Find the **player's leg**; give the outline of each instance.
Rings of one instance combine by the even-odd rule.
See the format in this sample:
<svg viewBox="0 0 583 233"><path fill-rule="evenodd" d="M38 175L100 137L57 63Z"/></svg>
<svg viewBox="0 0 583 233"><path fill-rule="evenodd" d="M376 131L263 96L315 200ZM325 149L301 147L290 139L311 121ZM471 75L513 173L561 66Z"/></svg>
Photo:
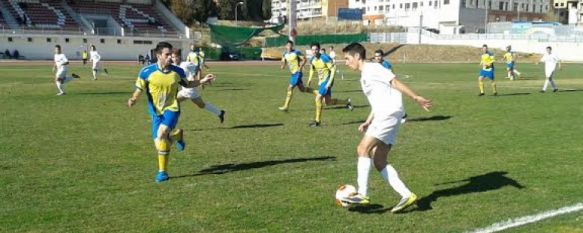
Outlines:
<svg viewBox="0 0 583 233"><path fill-rule="evenodd" d="M202 97L198 96L196 98L192 98L191 101L200 108L205 110L218 117L219 117L221 123L225 122L224 121L224 116L226 112L223 110L218 109L217 107L210 103L203 100Z"/></svg>
<svg viewBox="0 0 583 233"><path fill-rule="evenodd" d="M549 80L549 82L551 85L553 89L553 92L557 92L558 90L558 88L554 81L553 75L554 77L554 71L550 76L548 80Z"/></svg>
<svg viewBox="0 0 583 233"><path fill-rule="evenodd" d="M347 109L352 111L353 109L353 107L351 103L351 99L349 98L347 98L343 100L335 98L331 98L331 90L330 92L329 90L328 95L324 96L324 102L325 102L327 106L340 105L345 105Z"/></svg>
<svg viewBox="0 0 583 233"><path fill-rule="evenodd" d="M283 106L279 107L279 110L283 111L287 111L289 109L289 105L291 101L293 94L293 90L294 86L291 84L289 85L288 86L286 92L286 97Z"/></svg>
<svg viewBox="0 0 583 233"><path fill-rule="evenodd" d="M494 70L490 71L488 78L489 79L491 80L491 85L493 93L493 95L497 95L497 88L494 75Z"/></svg>
<svg viewBox="0 0 583 233"><path fill-rule="evenodd" d="M480 75L478 78L479 89L480 91L479 96L483 96L484 94L484 77L482 73L482 71Z"/></svg>
<svg viewBox="0 0 583 233"><path fill-rule="evenodd" d="M412 204L417 200L417 196L411 192L400 178L397 172L393 166L387 163L388 155L391 149L392 145L387 145L382 143L376 147L374 151L374 162L375 168L379 171L381 176L401 197L399 203L392 208L391 212L396 212L401 210Z"/></svg>
<svg viewBox="0 0 583 233"><path fill-rule="evenodd" d="M321 122L321 118L323 106L323 96L319 94L315 97L315 105L316 109L315 116L315 120L308 125L311 127L319 127Z"/></svg>
<svg viewBox="0 0 583 233"><path fill-rule="evenodd" d="M57 96L58 95L63 95L65 94L64 89L64 79L61 74L57 73L55 77L55 83L58 90Z"/></svg>
<svg viewBox="0 0 583 233"><path fill-rule="evenodd" d="M348 197L343 201L353 204L369 204L368 191L368 183L370 170L372 165L372 161L371 157L373 148L380 142L375 138L368 135L365 135L361 140L357 147L357 184L358 186L357 193Z"/></svg>
<svg viewBox="0 0 583 233"><path fill-rule="evenodd" d="M541 93L546 91L547 88L550 83L550 79L552 76L552 72L545 72L545 81L543 87L541 91Z"/></svg>

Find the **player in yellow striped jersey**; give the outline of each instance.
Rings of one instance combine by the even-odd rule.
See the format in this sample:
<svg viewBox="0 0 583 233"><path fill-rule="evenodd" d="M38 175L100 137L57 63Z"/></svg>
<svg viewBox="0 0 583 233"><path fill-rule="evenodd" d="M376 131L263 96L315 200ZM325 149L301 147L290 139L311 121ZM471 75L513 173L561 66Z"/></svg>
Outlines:
<svg viewBox="0 0 583 233"><path fill-rule="evenodd" d="M278 109L286 112L289 108L289 105L291 101L293 93L293 89L297 86L300 91L308 93L313 93L313 90L309 87L304 87L302 79L303 75L302 70L307 61L304 55L300 51L293 49L294 42L290 40L286 42L286 52L283 54L282 59L281 69L284 69L287 64L291 73L285 101L283 106Z"/></svg>
<svg viewBox="0 0 583 233"><path fill-rule="evenodd" d="M510 80L514 80L518 77L516 76L520 76L520 71L519 73L517 69L516 71L516 56L514 52L513 53L510 45L506 47L506 51L507 51L504 55L504 59L506 64L508 76L506 77L509 78Z"/></svg>
<svg viewBox="0 0 583 233"><path fill-rule="evenodd" d="M152 131L152 135L158 154L158 166L159 170L155 179L156 182L163 182L169 179L167 168L170 147L175 141L178 150L183 150L185 145L182 137L183 132L180 128L171 133L177 124L180 114L180 105L177 99L177 95L179 86L190 87L194 87L208 82L214 79L214 75L209 74L200 80L188 80L184 72L181 68L171 64L171 57L172 45L166 42L160 42L156 47L156 51L157 63L146 66L140 71L139 76L136 81L136 89L127 103L128 107L132 107L136 102L141 93L145 92L147 96L148 108L151 117Z"/></svg>
<svg viewBox="0 0 583 233"><path fill-rule="evenodd" d="M484 79L488 79L491 80L492 89L493 91L493 95L497 95L496 82L495 84L494 75L495 70L494 67L494 63L495 59L493 54L489 51L487 46L485 43L482 47L483 55L482 53L480 65L482 67L478 78L479 84L480 93L479 96L483 96L484 94Z"/></svg>
<svg viewBox="0 0 583 233"><path fill-rule="evenodd" d="M314 74L314 73L318 73L318 78L319 90L315 91L316 97L315 101L316 109L316 113L315 120L310 125L310 127L316 127L320 126L323 103L327 105L345 105L349 110L353 109L350 98L344 100L334 99L331 98L332 88L333 87L336 68L331 59L328 55L320 53L320 43L311 43L311 48L313 56L310 61L311 67L308 82L309 87Z"/></svg>

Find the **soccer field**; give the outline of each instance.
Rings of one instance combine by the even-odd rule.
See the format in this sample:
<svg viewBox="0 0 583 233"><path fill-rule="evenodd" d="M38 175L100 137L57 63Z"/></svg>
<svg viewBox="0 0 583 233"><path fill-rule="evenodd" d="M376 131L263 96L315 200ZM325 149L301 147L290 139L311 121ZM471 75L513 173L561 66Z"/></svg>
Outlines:
<svg viewBox="0 0 583 233"><path fill-rule="evenodd" d="M111 77L103 76L97 81L91 81L90 67L74 63L68 68L83 78L66 85L67 96L57 96L50 64L0 63L0 231L5 232L464 232L488 227L496 223L583 203L583 65L566 64L556 77L560 92L538 93L543 83L543 65L518 64L525 80L508 81L501 63L496 72L499 96L492 96L490 86L486 81L486 96L478 97L478 64L395 64L395 72L417 93L434 101L433 111L426 112L404 97L409 122L402 125L389 160L405 183L421 198L417 205L400 214L391 214L389 210L400 198L373 169L370 175L369 189L372 205L350 211L334 205L334 193L341 184L356 184L356 147L361 137L356 127L367 117L370 109L361 90L357 73L342 67L345 79L338 77L333 90L333 97L352 99L355 109L351 111L337 107L324 108L321 128L308 128L316 110L312 96L296 91L288 113L277 110L284 100L290 74L275 62L263 63L209 63L218 80L200 92L205 100L227 111L225 123L220 124L218 118L188 102L183 102L179 127L185 129L186 151L172 151L169 167L170 181L160 184L154 183L157 161L144 94L133 108L126 107L140 67L133 64L108 64ZM583 211L578 211L508 230L512 232L583 232Z"/></svg>

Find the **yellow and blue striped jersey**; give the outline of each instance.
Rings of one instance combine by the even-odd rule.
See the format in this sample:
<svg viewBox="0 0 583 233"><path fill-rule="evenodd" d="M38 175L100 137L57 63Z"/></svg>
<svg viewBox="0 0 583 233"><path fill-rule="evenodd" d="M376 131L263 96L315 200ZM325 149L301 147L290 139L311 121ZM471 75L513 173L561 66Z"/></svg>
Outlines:
<svg viewBox="0 0 583 233"><path fill-rule="evenodd" d="M319 80L318 84L321 84L327 80L329 79L333 80L335 72L335 67L333 63L331 58L327 55L325 54L321 54L319 58L315 56L312 57L310 61L311 67L312 67L310 71L310 79L312 76L314 71L317 72Z"/></svg>
<svg viewBox="0 0 583 233"><path fill-rule="evenodd" d="M494 66L494 55L488 51L481 56L481 61L482 69L485 70L491 70Z"/></svg>
<svg viewBox="0 0 583 233"><path fill-rule="evenodd" d="M295 50L293 50L289 52L286 51L283 55L282 57L282 61L287 61L289 69L292 74L294 74L301 70L300 69L300 64L303 59L305 59L303 55L299 51Z"/></svg>
<svg viewBox="0 0 583 233"><path fill-rule="evenodd" d="M509 64L513 62L514 62L514 53L512 52L508 52L504 54L504 59L505 59L507 64Z"/></svg>
<svg viewBox="0 0 583 233"><path fill-rule="evenodd" d="M188 82L185 75L184 71L179 67L171 65L165 70L160 70L157 64L153 64L143 68L140 72L136 82L136 87L142 91L145 91L148 99L148 107L151 114L160 115L165 111L180 112L180 107L176 97L180 86L186 86Z"/></svg>

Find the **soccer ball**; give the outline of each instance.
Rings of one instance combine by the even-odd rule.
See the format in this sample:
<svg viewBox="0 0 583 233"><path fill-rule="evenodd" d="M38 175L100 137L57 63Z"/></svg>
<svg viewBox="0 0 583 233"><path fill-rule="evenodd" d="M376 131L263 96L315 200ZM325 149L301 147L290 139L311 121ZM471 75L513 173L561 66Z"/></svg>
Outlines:
<svg viewBox="0 0 583 233"><path fill-rule="evenodd" d="M349 205L349 203L347 203L340 200L347 198L349 196L357 193L357 191L355 187L351 185L345 184L347 185L343 185L338 188L335 195L336 203L338 205L344 207L348 207Z"/></svg>

